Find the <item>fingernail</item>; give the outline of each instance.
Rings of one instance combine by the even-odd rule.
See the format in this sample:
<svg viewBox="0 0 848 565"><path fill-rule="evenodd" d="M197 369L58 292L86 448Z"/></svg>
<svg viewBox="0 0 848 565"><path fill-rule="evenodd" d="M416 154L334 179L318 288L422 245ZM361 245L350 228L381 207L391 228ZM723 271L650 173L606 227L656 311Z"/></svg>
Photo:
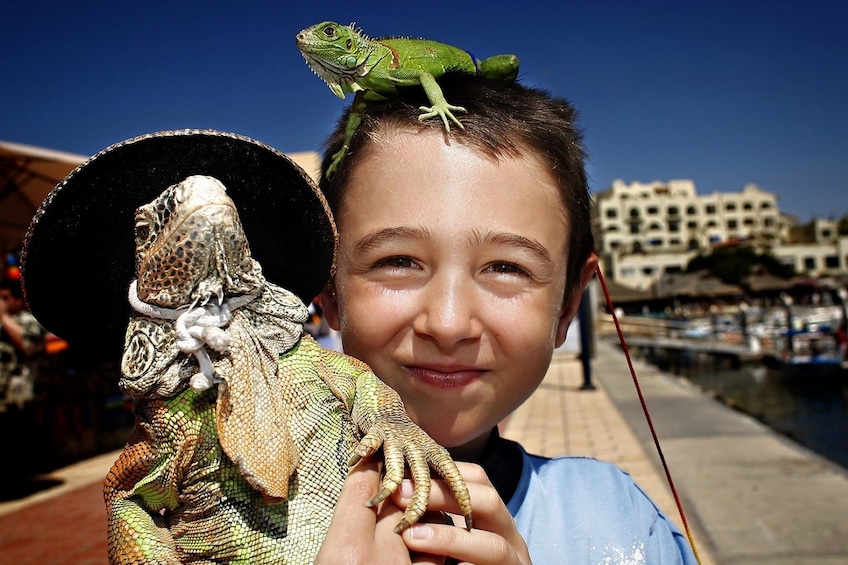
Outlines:
<svg viewBox="0 0 848 565"><path fill-rule="evenodd" d="M400 494L402 498L407 499L411 499L414 493L414 488L413 484L410 480L404 479L400 486Z"/></svg>
<svg viewBox="0 0 848 565"><path fill-rule="evenodd" d="M411 538L417 540L422 540L427 539L431 537L433 533L432 528L426 524L420 523L412 526L406 530Z"/></svg>

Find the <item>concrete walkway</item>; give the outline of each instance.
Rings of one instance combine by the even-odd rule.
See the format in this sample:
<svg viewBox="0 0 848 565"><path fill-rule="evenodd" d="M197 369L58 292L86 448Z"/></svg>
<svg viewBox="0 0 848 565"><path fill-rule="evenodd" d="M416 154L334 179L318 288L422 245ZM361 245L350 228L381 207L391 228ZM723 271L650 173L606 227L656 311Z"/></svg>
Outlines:
<svg viewBox="0 0 848 565"><path fill-rule="evenodd" d="M688 385L637 362L637 371L703 563L752 564L848 564L848 472L788 441L752 419L719 404ZM585 455L615 462L634 477L673 521L681 522L663 474L622 353L599 341L593 376L598 389L583 392L581 366L572 353L559 353L540 389L502 426L504 435L522 443L529 451L545 455ZM105 564L105 514L99 485L118 453L109 453L42 477L62 484L21 500L0 503L0 562L20 564Z"/></svg>
<svg viewBox="0 0 848 565"><path fill-rule="evenodd" d="M726 407L680 381L644 364L637 364L637 372L664 451L689 520L695 526L697 542L713 556L719 564L848 564L848 471L789 440L752 418ZM628 423L642 446L653 445L638 399L621 353L610 345L599 343L599 352L593 369L613 404ZM654 448L645 448L655 464L659 465Z"/></svg>

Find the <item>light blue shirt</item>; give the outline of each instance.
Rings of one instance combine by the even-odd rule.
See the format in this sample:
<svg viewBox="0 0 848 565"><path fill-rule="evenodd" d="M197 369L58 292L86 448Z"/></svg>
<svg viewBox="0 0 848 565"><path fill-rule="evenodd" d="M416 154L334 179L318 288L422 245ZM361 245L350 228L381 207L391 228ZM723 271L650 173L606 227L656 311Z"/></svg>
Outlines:
<svg viewBox="0 0 848 565"><path fill-rule="evenodd" d="M639 564L675 564L680 563L697 565L697 561L687 540L627 474L614 465L589 458L563 457L551 459L529 455L523 451L523 470L517 489L507 506L529 548L533 564L561 563L634 565Z"/></svg>

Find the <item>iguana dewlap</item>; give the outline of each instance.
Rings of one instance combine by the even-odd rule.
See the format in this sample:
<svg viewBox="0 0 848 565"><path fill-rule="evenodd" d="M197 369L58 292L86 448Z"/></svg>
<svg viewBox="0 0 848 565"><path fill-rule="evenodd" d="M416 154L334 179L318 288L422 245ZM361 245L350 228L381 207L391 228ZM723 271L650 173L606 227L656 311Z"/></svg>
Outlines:
<svg viewBox="0 0 848 565"><path fill-rule="evenodd" d="M366 101L384 99L396 95L400 88L421 85L431 105L421 107L420 121L439 116L448 132L451 123L463 127L454 113L465 113L465 108L449 104L436 80L450 70L479 74L492 80L513 81L517 76L520 62L515 55L496 55L483 60L476 59L470 52L453 46L425 39L405 38L389 38L371 39L353 26L343 26L330 20L303 29L296 37L297 46L312 70L325 81L333 93L343 99L346 93L356 92L356 96L348 121L343 148L335 154L326 175L331 176L346 153L353 135L360 122L359 112Z"/></svg>
<svg viewBox="0 0 848 565"><path fill-rule="evenodd" d="M235 207L216 178L195 176L165 190L156 200L138 209L136 216L136 280L129 293L136 313L128 324L120 387L135 397L136 431L105 480L110 560L116 563L230 562L235 563L310 563L319 550L351 462L384 448L386 480L372 503L387 497L403 478L404 464L408 462L416 491L397 531L415 522L425 511L430 489L429 465L447 479L471 524L469 494L449 454L408 418L398 395L358 360L323 348L301 330L307 308L295 295L265 280L260 266L252 257Z"/></svg>

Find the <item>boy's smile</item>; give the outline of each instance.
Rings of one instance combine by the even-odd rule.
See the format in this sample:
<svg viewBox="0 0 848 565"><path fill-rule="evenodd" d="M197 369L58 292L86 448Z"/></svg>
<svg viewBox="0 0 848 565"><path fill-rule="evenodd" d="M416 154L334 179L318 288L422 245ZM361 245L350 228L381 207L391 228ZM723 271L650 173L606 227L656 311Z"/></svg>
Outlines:
<svg viewBox="0 0 848 565"><path fill-rule="evenodd" d="M507 157L498 162L452 139L448 144L440 133L391 132L370 144L352 173L337 219L340 242L334 301L326 293L323 301L330 326L343 329L344 351L367 362L378 376L399 392L411 417L437 441L448 447L460 447L486 434L534 391L545 374L554 347L563 341L573 308L563 309L569 224L558 192L546 169L531 158Z"/></svg>

